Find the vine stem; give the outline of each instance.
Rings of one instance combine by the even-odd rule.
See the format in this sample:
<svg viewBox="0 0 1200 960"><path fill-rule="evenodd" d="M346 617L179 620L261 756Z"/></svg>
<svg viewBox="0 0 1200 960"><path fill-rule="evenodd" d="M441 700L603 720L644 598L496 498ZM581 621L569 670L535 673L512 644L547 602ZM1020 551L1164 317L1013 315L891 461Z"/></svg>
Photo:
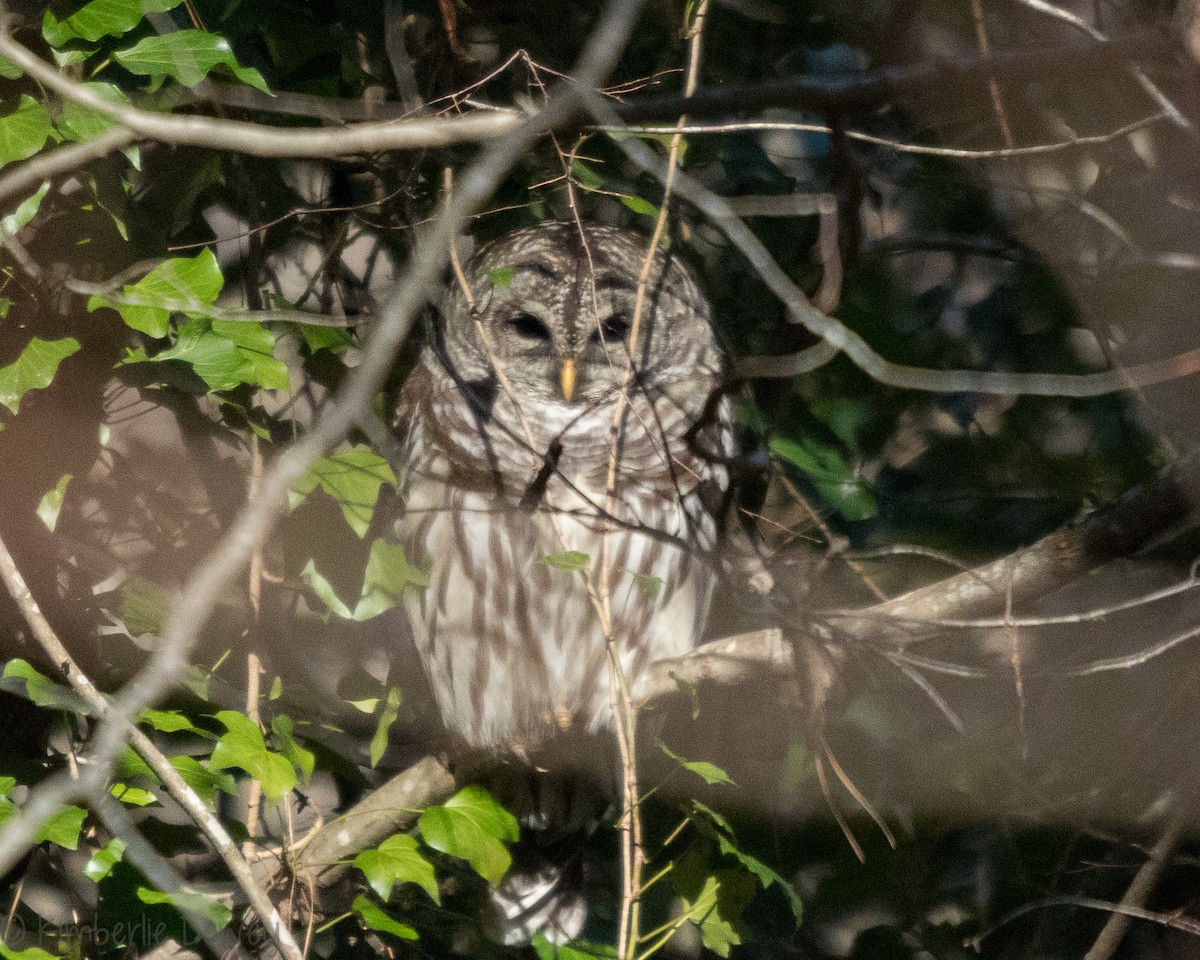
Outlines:
<svg viewBox="0 0 1200 960"><path fill-rule="evenodd" d="M646 294L655 256L665 230L675 173L679 164L687 115L680 115L670 142L663 196L650 242L640 270L628 340L628 360L613 415L605 503L605 532L601 554L599 593L599 611L606 639L612 674L610 686L614 721L622 768L624 809L620 824L623 835L622 854L623 889L617 954L620 960L633 960L639 945L641 878L646 859L643 844L636 756L636 711L613 632L611 542L623 423L629 410L629 392L635 373L635 360L646 299ZM690 24L685 23L689 46L684 98L692 96L697 87L702 49L703 29L710 0L699 0ZM648 951L656 950L665 939Z"/></svg>

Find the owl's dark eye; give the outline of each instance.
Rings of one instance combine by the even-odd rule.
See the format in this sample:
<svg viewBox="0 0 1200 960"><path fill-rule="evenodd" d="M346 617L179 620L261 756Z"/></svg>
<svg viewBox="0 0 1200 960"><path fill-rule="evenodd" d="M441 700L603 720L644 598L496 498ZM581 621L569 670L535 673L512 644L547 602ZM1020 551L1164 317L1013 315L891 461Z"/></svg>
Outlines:
<svg viewBox="0 0 1200 960"><path fill-rule="evenodd" d="M546 325L535 317L524 312L506 321L520 337L531 340L550 341L551 333Z"/></svg>
<svg viewBox="0 0 1200 960"><path fill-rule="evenodd" d="M623 312L618 312L611 315L601 322L599 326L592 334L590 338L593 343L612 340L619 341L624 340L629 330L630 326L628 315Z"/></svg>

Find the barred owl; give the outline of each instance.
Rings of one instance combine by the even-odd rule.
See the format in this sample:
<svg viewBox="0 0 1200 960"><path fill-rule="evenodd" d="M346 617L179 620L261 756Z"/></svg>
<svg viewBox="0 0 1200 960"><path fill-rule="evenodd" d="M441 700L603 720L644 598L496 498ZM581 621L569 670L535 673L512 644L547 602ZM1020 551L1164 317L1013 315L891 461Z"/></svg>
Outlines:
<svg viewBox="0 0 1200 960"><path fill-rule="evenodd" d="M722 464L733 446L728 403L719 398L721 360L705 299L679 259L656 251L636 332L635 302L647 239L612 227L556 223L512 232L481 248L446 294L440 326L402 389L396 425L405 441L404 512L396 527L412 561L430 571L428 587L405 600L419 654L446 727L467 748L530 759L567 732L598 733L611 726L609 654L595 600L606 588L610 592L612 639L633 689L649 662L687 652L703 629L714 586L712 560L728 478Z"/></svg>

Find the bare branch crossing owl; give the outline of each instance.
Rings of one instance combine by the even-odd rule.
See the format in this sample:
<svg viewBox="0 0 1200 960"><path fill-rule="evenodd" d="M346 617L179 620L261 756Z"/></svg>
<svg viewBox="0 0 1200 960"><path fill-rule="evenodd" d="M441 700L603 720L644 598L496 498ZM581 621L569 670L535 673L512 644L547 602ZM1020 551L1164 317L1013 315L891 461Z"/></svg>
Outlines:
<svg viewBox="0 0 1200 960"><path fill-rule="evenodd" d="M511 232L481 249L465 268L466 287L453 283L446 296L440 328L402 389L396 424L405 445L404 510L396 528L412 560L430 572L428 588L405 597L413 635L446 728L468 748L533 758L566 730L596 732L611 726L610 671L604 632L590 590L611 589L612 633L626 675L634 686L648 663L688 651L702 632L714 587L712 557L728 480L722 461L733 449L729 408L719 396L721 361L705 298L680 260L658 250L645 289L643 312L634 332L635 300L648 240L613 227L557 223ZM615 414L632 357L633 374L616 428L617 452L611 511L605 515Z"/></svg>

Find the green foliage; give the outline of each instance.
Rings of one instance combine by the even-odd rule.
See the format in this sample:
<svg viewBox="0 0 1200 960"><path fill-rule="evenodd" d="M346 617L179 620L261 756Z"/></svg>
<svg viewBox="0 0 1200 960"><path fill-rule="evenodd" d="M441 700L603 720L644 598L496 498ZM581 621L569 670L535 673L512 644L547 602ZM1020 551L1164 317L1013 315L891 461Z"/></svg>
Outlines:
<svg viewBox="0 0 1200 960"><path fill-rule="evenodd" d="M49 114L43 105L28 95L21 95L14 108L0 115L0 166L32 156L40 150L53 132Z"/></svg>
<svg viewBox="0 0 1200 960"><path fill-rule="evenodd" d="M726 772L711 762L705 761L694 761L688 760L678 755L660 741L659 746L662 751L682 767L701 778L709 785L720 784L726 784L733 785L733 781Z"/></svg>
<svg viewBox="0 0 1200 960"><path fill-rule="evenodd" d="M216 67L223 67L239 80L266 93L270 92L260 73L256 69L239 66L227 39L197 30L181 30L167 35L147 37L129 49L115 52L113 57L131 73L150 77L152 90L157 89L166 78L174 79L190 87L197 85Z"/></svg>
<svg viewBox="0 0 1200 960"><path fill-rule="evenodd" d="M53 46L60 46L72 40L79 39L94 42L106 36L121 36L140 23L145 14L170 11L184 0L92 0L61 21L50 8L44 14L42 29L45 40Z"/></svg>
<svg viewBox="0 0 1200 960"><path fill-rule="evenodd" d="M128 303L110 299L102 294L93 295L88 302L89 311L105 305L117 311L127 325L154 338L166 338L170 330L170 316L173 311L191 307L187 315L195 319L203 318L206 307L211 307L223 288L224 280L215 256L210 249L206 248L193 258L173 258L161 262L136 283L124 286L122 293L126 299L138 302Z"/></svg>
<svg viewBox="0 0 1200 960"><path fill-rule="evenodd" d="M267 389L289 389L290 381L286 365L273 356L275 334L257 324L199 318L186 321L178 330L174 344L167 349L150 356L141 348L131 351L122 363L129 364L180 361L188 365L212 391L226 391L243 384L255 385Z"/></svg>
<svg viewBox="0 0 1200 960"><path fill-rule="evenodd" d="M482 788L468 785L443 804L427 808L418 819L418 828L425 842L432 848L467 861L475 872L492 884L497 884L511 864L511 857L504 844L519 840L519 829L516 819Z"/></svg>
<svg viewBox="0 0 1200 960"><path fill-rule="evenodd" d="M394 919L378 906L365 897L359 895L352 903L351 908L365 926L369 929L391 934L403 940L415 940L420 937L415 929Z"/></svg>
<svg viewBox="0 0 1200 960"><path fill-rule="evenodd" d="M18 413L21 400L30 390L46 388L51 384L62 361L78 352L80 345L76 339L68 337L47 341L35 336L23 349L17 359L6 366L0 367L0 402L14 414Z"/></svg>
<svg viewBox="0 0 1200 960"><path fill-rule="evenodd" d="M113 838L102 848L93 854L84 867L84 874L92 881L98 883L110 874L115 864L121 861L127 844L119 838Z"/></svg>
<svg viewBox="0 0 1200 960"><path fill-rule="evenodd" d="M72 100L68 100L63 103L62 111L55 121L57 129L69 140L83 142L90 140L117 124L116 120L102 111L82 105ZM107 103L120 106L130 104L129 97L119 88L110 83L90 82L80 86Z"/></svg>
<svg viewBox="0 0 1200 960"><path fill-rule="evenodd" d="M372 737L369 750L370 767L376 767L382 758L388 746L389 731L399 715L399 710L402 700L402 694L398 688L393 687L388 689L386 698L382 703L374 733Z"/></svg>
<svg viewBox="0 0 1200 960"><path fill-rule="evenodd" d="M79 694L67 687L54 683L25 660L17 658L7 662L0 677L0 689L21 694L38 706L53 709L59 709L78 714L86 715L91 713L89 705Z"/></svg>
<svg viewBox="0 0 1200 960"><path fill-rule="evenodd" d="M46 492L41 499L37 508L37 515L50 531L54 532L63 503L68 485L73 478L72 474L67 473L60 477L54 488Z"/></svg>
<svg viewBox="0 0 1200 960"><path fill-rule="evenodd" d="M34 842L38 843L49 842L69 850L77 850L80 834L88 811L72 805L64 805L41 824L34 835ZM0 797L0 828L17 812L18 808L14 802L6 797Z"/></svg>
<svg viewBox="0 0 1200 960"><path fill-rule="evenodd" d="M33 194L20 203L12 213L0 218L0 238L15 236L19 230L33 220L50 186L48 180ZM0 320L7 316L7 305L0 313ZM11 306L11 301L4 301Z"/></svg>
<svg viewBox="0 0 1200 960"><path fill-rule="evenodd" d="M262 732L252 720L243 714L228 710L217 713L215 717L227 730L218 740L209 762L211 769L217 771L233 768L244 770L261 784L264 795L273 800L278 800L297 785L296 769L287 757L267 749Z"/></svg>
<svg viewBox="0 0 1200 960"><path fill-rule="evenodd" d="M585 553L577 551L566 551L561 553L541 557L539 561L557 570L572 572L578 572L586 570L590 564L590 557Z"/></svg>
<svg viewBox="0 0 1200 960"><path fill-rule="evenodd" d="M361 596L353 610L346 606L337 595L332 585L317 570L314 561L310 560L302 571L301 576L331 613L343 619L358 621L371 619L394 607L406 589L422 588L428 585L428 578L424 573L407 561L403 547L380 538L373 542L365 570ZM343 513L347 506L343 500Z"/></svg>
<svg viewBox="0 0 1200 960"><path fill-rule="evenodd" d="M361 539L366 534L381 487L385 483L395 485L396 479L392 469L385 459L366 447L355 448L321 458L291 487L291 506L296 507L318 487L337 502L346 521Z"/></svg>
<svg viewBox="0 0 1200 960"><path fill-rule="evenodd" d="M407 834L397 834L382 842L376 849L364 851L356 856L354 863L364 874L372 890L384 901L388 900L395 885L403 883L412 883L420 887L437 905L442 904L433 865L420 853L416 839Z"/></svg>
<svg viewBox="0 0 1200 960"><path fill-rule="evenodd" d="M203 894L185 891L166 893L139 886L137 893L138 898L147 904L168 904L182 911L191 919L206 922L216 929L222 929L227 926L232 918L232 912L229 907L209 896Z"/></svg>

